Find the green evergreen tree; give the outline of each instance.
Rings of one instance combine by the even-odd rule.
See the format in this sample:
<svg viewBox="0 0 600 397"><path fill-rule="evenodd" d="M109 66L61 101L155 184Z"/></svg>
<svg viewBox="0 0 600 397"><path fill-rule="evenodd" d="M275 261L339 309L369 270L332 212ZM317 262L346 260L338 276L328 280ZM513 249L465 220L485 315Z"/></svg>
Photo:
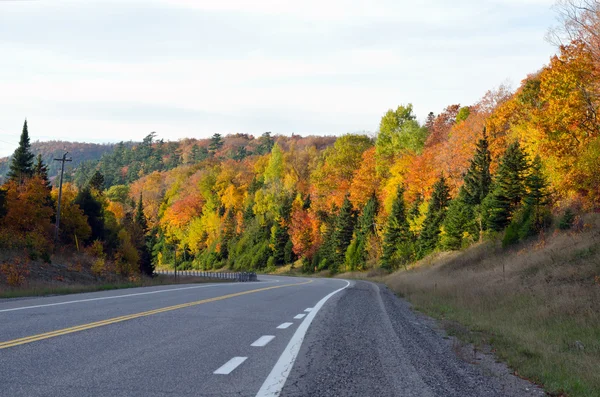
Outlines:
<svg viewBox="0 0 600 397"><path fill-rule="evenodd" d="M142 196L141 194L138 202L134 219L134 223L136 227L136 244L140 258L140 272L143 274L151 277L154 272L154 266L152 258L151 247L155 246L148 235L148 228L147 219L144 213L143 206Z"/></svg>
<svg viewBox="0 0 600 397"><path fill-rule="evenodd" d="M33 168L33 174L38 177L42 180L46 188L50 191L52 188L52 186L48 176L48 166L44 164L41 154L37 154L36 161Z"/></svg>
<svg viewBox="0 0 600 397"><path fill-rule="evenodd" d="M344 264L346 251L352 240L356 221L356 215L348 196L346 194L335 223L335 228L332 236L333 250L333 266L332 270L335 272L341 269Z"/></svg>
<svg viewBox="0 0 600 397"><path fill-rule="evenodd" d="M387 221L387 226L384 233L383 252L381 259L381 267L390 270L394 269L410 260L412 252L412 237L409 230L409 226L406 214L406 207L404 197L404 186L399 186L394 200L392 205L392 209Z"/></svg>
<svg viewBox="0 0 600 397"><path fill-rule="evenodd" d="M91 228L91 235L88 241L89 242L96 240L104 240L105 231L104 218L104 213L102 204L92 193L89 187L86 187L78 193L74 203L77 204L88 218L88 223Z"/></svg>
<svg viewBox="0 0 600 397"><path fill-rule="evenodd" d="M464 201L469 204L474 205L479 205L488 194L490 190L492 179L490 171L491 159L491 154L489 150L489 143L487 137L486 130L484 127L483 136L478 142L476 146L476 152L471 162L464 179Z"/></svg>
<svg viewBox="0 0 600 397"><path fill-rule="evenodd" d="M518 142L513 142L507 149L502 159L494 181L494 187L486 204L488 208L489 214L487 218L487 227L492 230L499 231L503 230L510 222L512 216L519 206L526 192L526 185L525 183L529 166L525 155L521 149Z"/></svg>
<svg viewBox="0 0 600 397"><path fill-rule="evenodd" d="M419 235L419 231L417 229L418 221L421 216L421 207L424 201L422 193L418 193L408 212L407 217L409 227L415 227L410 232L413 242L417 241Z"/></svg>
<svg viewBox="0 0 600 397"><path fill-rule="evenodd" d="M374 194L366 203L360 216L358 217L355 235L351 243L348 247L346 254L346 267L350 270L362 270L366 267L367 251L367 243L370 235L374 234L376 232L375 221L379 208L379 204L376 196Z"/></svg>
<svg viewBox="0 0 600 397"><path fill-rule="evenodd" d="M475 240L478 236L479 231L475 221L474 206L468 203L465 198L466 194L464 189L461 188L458 197L450 202L446 216L443 223L443 233L440 238L440 245L443 249L452 250L457 250L463 247L467 242Z"/></svg>
<svg viewBox="0 0 600 397"><path fill-rule="evenodd" d="M262 134L262 136L258 139L259 143L256 149L256 153L259 155L263 155L271 152L272 148L273 147L275 142L273 138L271 137L270 132L266 132Z"/></svg>
<svg viewBox="0 0 600 397"><path fill-rule="evenodd" d="M213 156L224 144L224 142L221 135L217 133L216 133L211 137L210 142L208 149L208 150Z"/></svg>
<svg viewBox="0 0 600 397"><path fill-rule="evenodd" d="M440 233L440 229L445 218L450 200L449 189L446 183L445 177L442 175L438 181L434 185L434 190L430 199L427 214L423 224L423 227L418 240L418 257L422 258L435 249L439 241Z"/></svg>
<svg viewBox="0 0 600 397"><path fill-rule="evenodd" d="M0 188L0 219L1 219L5 216L7 212L6 203L6 195L7 193L5 189Z"/></svg>
<svg viewBox="0 0 600 397"><path fill-rule="evenodd" d="M31 152L30 140L28 131L27 120L25 120L18 147L13 154L11 159L10 168L8 175L9 178L18 182L18 183L22 183L26 178L30 178L33 174L33 164L34 156Z"/></svg>
<svg viewBox="0 0 600 397"><path fill-rule="evenodd" d="M90 179L89 183L89 187L95 191L95 192L100 194L104 190L104 186L105 180L104 175L98 170L96 170Z"/></svg>
<svg viewBox="0 0 600 397"><path fill-rule="evenodd" d="M286 264L286 247L289 240L288 228L280 223L277 220L271 229L271 238L270 245L272 249L273 253L274 263L277 267Z"/></svg>

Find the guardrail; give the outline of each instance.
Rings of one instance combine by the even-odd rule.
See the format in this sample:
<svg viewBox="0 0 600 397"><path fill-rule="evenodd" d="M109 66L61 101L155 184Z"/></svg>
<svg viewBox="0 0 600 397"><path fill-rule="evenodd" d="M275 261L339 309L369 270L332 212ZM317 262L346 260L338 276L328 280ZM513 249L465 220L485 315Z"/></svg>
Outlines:
<svg viewBox="0 0 600 397"><path fill-rule="evenodd" d="M256 273L252 272L213 272L193 270L178 270L177 272L169 271L161 271L157 270L154 274L171 276L178 277L176 276L187 277L200 277L234 281L241 282L258 281Z"/></svg>

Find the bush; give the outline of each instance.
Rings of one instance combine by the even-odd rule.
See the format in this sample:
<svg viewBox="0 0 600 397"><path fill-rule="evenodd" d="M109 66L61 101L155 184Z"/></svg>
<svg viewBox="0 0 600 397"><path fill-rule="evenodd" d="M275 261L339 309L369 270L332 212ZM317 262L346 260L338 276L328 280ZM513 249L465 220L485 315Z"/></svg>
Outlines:
<svg viewBox="0 0 600 397"><path fill-rule="evenodd" d="M559 224L558 226L560 230L568 230L572 228L575 218L575 213L569 208L567 208L564 213L562 217L560 219Z"/></svg>

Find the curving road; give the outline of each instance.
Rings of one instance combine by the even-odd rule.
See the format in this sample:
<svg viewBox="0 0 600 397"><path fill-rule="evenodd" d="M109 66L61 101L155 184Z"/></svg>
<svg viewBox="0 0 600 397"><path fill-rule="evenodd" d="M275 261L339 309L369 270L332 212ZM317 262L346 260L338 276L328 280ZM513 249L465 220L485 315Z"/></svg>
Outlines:
<svg viewBox="0 0 600 397"><path fill-rule="evenodd" d="M416 316L405 303L377 284L357 281L260 276L261 282L164 286L63 296L0 301L0 396L363 396L540 396L541 391L513 377L498 376L457 358L450 345L426 318Z"/></svg>

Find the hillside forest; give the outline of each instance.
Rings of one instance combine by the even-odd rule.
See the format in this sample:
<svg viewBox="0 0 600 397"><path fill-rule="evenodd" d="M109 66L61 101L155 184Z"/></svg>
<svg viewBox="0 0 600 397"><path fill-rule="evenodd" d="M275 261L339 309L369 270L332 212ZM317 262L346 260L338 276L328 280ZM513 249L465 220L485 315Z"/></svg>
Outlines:
<svg viewBox="0 0 600 397"><path fill-rule="evenodd" d="M156 266L202 269L269 270L292 262L307 272L327 270L332 273L377 268L396 270L439 250L459 250L484 239L501 239L505 247L543 232L553 223L567 229L578 222L578 213L600 209L600 123L598 118L600 58L598 37L585 29L565 23L569 38L542 69L525 77L516 91L503 86L487 91L479 101L471 105L450 104L439 114L430 113L421 124L409 103L384 112L376 135L349 134L337 137L262 135L258 137L242 134L165 142L151 133L139 144L118 143L98 159L80 163L68 176L62 192L62 209L58 239L54 239L58 193L56 183L49 182L49 159L33 155L27 121L23 128L20 145L10 160L10 169L0 192L0 248L50 261L55 251L85 251L94 257L98 273L111 270L124 275L151 274ZM596 23L592 16L585 21Z"/></svg>

